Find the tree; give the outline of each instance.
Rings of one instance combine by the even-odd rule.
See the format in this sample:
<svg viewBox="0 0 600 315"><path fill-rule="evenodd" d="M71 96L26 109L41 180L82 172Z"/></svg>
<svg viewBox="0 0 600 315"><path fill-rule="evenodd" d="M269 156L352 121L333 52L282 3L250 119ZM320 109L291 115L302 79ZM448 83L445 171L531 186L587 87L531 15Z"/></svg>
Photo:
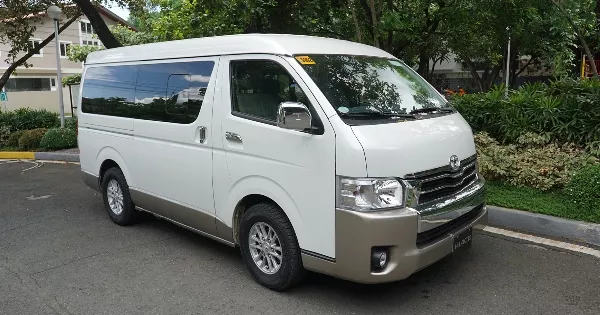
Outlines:
<svg viewBox="0 0 600 315"><path fill-rule="evenodd" d="M9 44L11 48L6 56L5 61L10 64L3 74L0 78L0 89L2 89L15 69L22 65L28 67L27 60L55 38L54 33L50 35L37 46L31 46L29 40L32 34L35 30L35 22L41 22L45 11L52 3L48 1L30 2L26 2L15 0L7 0L1 8L4 20L0 21L0 42ZM68 27L77 19L79 11L75 8L69 7L64 3L57 3L69 18L59 29L59 34ZM25 54L21 55L23 51Z"/></svg>
<svg viewBox="0 0 600 315"><path fill-rule="evenodd" d="M132 31L130 28L119 25L109 26L109 30L114 36L123 46L138 45L157 41L156 38L147 33ZM89 54L96 51L105 49L98 46L87 45L83 46L71 45L67 52L67 56L68 60L76 62L85 62ZM78 84L81 79L81 74L75 74L63 78L62 86L69 84Z"/></svg>
<svg viewBox="0 0 600 315"><path fill-rule="evenodd" d="M594 77L599 78L598 70L595 64L593 55L585 37L590 35L591 33L598 30L598 20L594 12L597 5L594 0L552 0L552 3L556 6L557 10L567 23L573 33L575 33L580 42L582 48L588 58L591 70Z"/></svg>
<svg viewBox="0 0 600 315"><path fill-rule="evenodd" d="M0 14L3 18L0 22L0 42L7 44L10 48L5 60L10 65L0 79L0 89L4 87L10 76L19 66L31 66L26 62L32 55L36 53L54 38L54 33L45 39L36 47L29 47L29 40L36 29L36 24L43 23L46 9L51 5L56 5L60 7L67 18L66 24L59 28L61 32L78 18L82 11L88 17L98 36L105 46L109 48L122 46L107 27L97 10L96 6L101 3L100 0L92 2L88 0L33 0L29 1L15 0L5 0L0 6ZM118 0L117 3L122 6L128 6L134 8L140 7L143 0Z"/></svg>
<svg viewBox="0 0 600 315"><path fill-rule="evenodd" d="M560 68L568 55L572 54L570 49L574 38L574 34L557 23L558 12L551 2L543 0L479 0L479 1L462 1L454 17L456 23L447 24L452 28L448 38L450 49L458 56L457 60L463 63L468 69L481 91L487 91L498 80L500 73L504 73L507 60L507 44L510 37L511 45L511 72L503 75L509 77L509 81L512 86L516 82L516 78L532 64L540 64L543 60L552 62L556 68ZM529 59L525 65L519 66L519 59L526 55Z"/></svg>

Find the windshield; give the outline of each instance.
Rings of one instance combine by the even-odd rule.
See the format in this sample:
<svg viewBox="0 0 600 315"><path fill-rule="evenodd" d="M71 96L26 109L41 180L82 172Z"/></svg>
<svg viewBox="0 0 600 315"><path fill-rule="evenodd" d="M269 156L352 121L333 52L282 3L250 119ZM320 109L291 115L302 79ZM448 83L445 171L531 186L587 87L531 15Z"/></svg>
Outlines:
<svg viewBox="0 0 600 315"><path fill-rule="evenodd" d="M332 105L341 116L350 116L354 114L377 114L383 119L389 119L395 115L434 112L436 108L450 108L446 100L439 94L421 77L414 70L398 60L376 57L344 55L312 55L308 56L296 56L298 61L324 94Z"/></svg>

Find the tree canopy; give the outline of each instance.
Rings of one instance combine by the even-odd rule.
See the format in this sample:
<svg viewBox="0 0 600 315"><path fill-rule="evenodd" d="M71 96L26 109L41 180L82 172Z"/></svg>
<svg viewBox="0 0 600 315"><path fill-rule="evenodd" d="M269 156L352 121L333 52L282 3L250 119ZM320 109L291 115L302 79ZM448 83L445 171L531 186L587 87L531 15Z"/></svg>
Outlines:
<svg viewBox="0 0 600 315"><path fill-rule="evenodd" d="M83 12L98 31L98 35L107 48L131 44L240 33L287 33L331 37L355 41L379 47L413 65L422 76L429 80L437 62L454 58L465 65L481 90L488 90L503 72L508 54L507 42L511 41L511 66L510 81L513 85L520 73L533 65L550 64L557 74L569 73L574 67L577 54L584 52L591 58L600 50L599 22L600 1L586 0L303 0L117 0L118 4L131 10L130 20L140 32L132 33L123 28L108 29L95 15L94 5L109 0L64 0L54 1L42 0L24 1L6 0L4 6L0 5L0 14L11 18L0 23L0 40L13 47L6 60L14 61L17 54L27 49L27 41L34 30L32 24L27 22L31 13L43 11L52 2L64 8L68 16ZM522 66L518 59L527 55L529 62Z"/></svg>

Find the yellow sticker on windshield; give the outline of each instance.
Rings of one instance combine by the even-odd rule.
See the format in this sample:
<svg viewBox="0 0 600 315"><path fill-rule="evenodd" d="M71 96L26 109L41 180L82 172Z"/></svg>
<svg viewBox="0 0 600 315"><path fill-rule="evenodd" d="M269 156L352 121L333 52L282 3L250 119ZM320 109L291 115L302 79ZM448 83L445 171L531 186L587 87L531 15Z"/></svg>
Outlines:
<svg viewBox="0 0 600 315"><path fill-rule="evenodd" d="M311 57L305 56L297 56L295 57L301 64L306 65L308 65L315 64L315 61L310 58Z"/></svg>

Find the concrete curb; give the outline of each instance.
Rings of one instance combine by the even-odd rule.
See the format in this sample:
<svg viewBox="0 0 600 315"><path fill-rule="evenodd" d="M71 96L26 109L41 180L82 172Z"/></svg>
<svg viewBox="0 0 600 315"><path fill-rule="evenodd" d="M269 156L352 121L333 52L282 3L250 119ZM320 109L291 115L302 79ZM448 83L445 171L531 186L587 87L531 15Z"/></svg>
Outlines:
<svg viewBox="0 0 600 315"><path fill-rule="evenodd" d="M50 152L0 152L0 159L8 159L31 160L59 161L68 162L79 162L79 154L66 153Z"/></svg>
<svg viewBox="0 0 600 315"><path fill-rule="evenodd" d="M597 224L571 220L540 214L492 206L487 205L489 225L524 231L546 236L571 240L596 246L600 246L600 224Z"/></svg>

